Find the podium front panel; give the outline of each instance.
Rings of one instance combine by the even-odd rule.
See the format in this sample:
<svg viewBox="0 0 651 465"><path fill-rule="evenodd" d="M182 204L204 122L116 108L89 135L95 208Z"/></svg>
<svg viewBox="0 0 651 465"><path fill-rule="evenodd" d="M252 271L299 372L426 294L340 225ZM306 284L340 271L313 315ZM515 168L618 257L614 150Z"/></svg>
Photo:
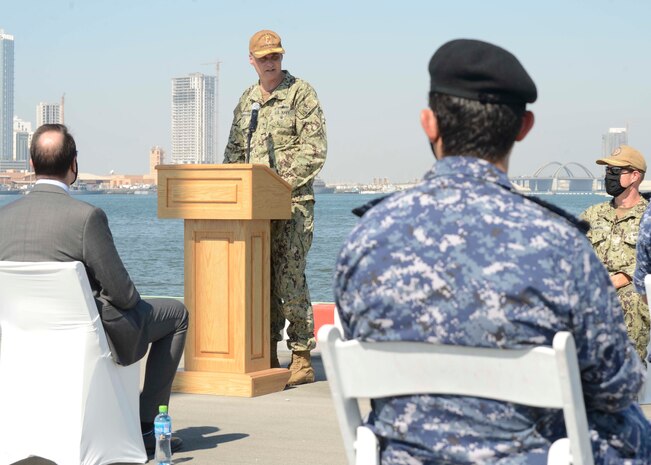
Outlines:
<svg viewBox="0 0 651 465"><path fill-rule="evenodd" d="M270 325L269 314L269 280L270 276L269 257L269 222L264 220L242 221L202 220L185 220L185 264L186 276L185 285L186 303L190 312L188 340L192 342L186 345L185 365L188 370L245 373L269 368Z"/></svg>

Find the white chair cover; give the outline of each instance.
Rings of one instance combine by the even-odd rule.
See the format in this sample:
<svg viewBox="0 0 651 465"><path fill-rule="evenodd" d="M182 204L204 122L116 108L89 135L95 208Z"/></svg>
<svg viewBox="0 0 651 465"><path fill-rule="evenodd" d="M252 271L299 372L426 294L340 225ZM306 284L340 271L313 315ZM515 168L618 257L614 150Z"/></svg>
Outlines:
<svg viewBox="0 0 651 465"><path fill-rule="evenodd" d="M100 465L118 462L143 463L147 461L139 424L139 363L124 368L113 362L83 264L76 262L48 262L34 263L0 262L0 465L6 465L30 456L39 456L53 461L59 465Z"/></svg>

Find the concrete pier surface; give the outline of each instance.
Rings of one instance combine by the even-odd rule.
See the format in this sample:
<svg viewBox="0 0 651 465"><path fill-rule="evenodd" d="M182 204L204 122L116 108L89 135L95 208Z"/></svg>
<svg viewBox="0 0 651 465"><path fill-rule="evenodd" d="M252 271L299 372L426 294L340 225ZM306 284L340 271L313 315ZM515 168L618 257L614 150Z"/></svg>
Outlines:
<svg viewBox="0 0 651 465"><path fill-rule="evenodd" d="M248 398L172 393L169 409L173 425L174 435L184 439L184 448L173 454L173 464L207 465L346 465L345 453L320 355L318 349L311 353L316 376L315 383L288 388L283 391L259 397ZM282 366L287 366L292 355L281 342L278 346L278 355ZM53 465L51 461L35 458L29 458L14 465ZM151 465L155 463L151 455L147 463ZM140 366L144 372L144 362Z"/></svg>
<svg viewBox="0 0 651 465"><path fill-rule="evenodd" d="M190 464L267 465L347 465L343 445L318 349L311 354L316 373L316 383L289 388L280 392L252 398L242 398L172 393L170 408L175 434L184 440L184 449L172 455L175 464L186 463ZM282 366L289 364L290 352L279 345L278 355Z"/></svg>
<svg viewBox="0 0 651 465"><path fill-rule="evenodd" d="M245 398L173 393L170 402L170 412L173 422L174 434L184 440L184 448L173 455L173 464L207 465L347 465L340 433L318 348L312 354L316 377L316 383L285 389L281 392L253 398ZM287 366L291 353L279 343L278 352L282 366ZM53 462L32 458L15 463L21 465L52 465ZM647 418L651 417L651 403L642 406ZM153 457L149 457L148 464L154 465ZM368 412L368 405L361 407Z"/></svg>

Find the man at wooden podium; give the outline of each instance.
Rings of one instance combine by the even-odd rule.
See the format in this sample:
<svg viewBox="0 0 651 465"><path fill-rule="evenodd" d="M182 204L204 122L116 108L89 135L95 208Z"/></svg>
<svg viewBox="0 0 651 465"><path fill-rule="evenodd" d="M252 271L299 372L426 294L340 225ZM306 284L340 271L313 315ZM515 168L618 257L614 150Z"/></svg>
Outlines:
<svg viewBox="0 0 651 465"><path fill-rule="evenodd" d="M315 346L313 315L305 273L306 259L313 237L314 200L313 181L325 162L327 148L325 119L314 89L306 82L293 76L281 66L285 51L277 33L264 29L252 35L249 45L249 60L260 80L245 91L236 108L223 163L249 163L263 164L273 169L292 186L292 215L290 220L275 220L271 222L271 368L278 368L277 343L281 340L286 318L289 322L288 333L288 347L292 352L292 359L288 369L292 372L287 385L295 385L314 382L314 371L311 365L310 352Z"/></svg>

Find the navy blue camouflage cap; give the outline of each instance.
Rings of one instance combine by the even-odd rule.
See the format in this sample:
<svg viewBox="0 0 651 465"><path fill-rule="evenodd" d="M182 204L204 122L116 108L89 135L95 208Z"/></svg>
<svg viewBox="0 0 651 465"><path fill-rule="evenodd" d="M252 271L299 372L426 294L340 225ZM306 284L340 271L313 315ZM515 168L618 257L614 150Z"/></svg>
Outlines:
<svg viewBox="0 0 651 465"><path fill-rule="evenodd" d="M457 39L442 45L433 55L429 64L429 71L431 78L430 91L489 103L521 104L532 103L537 99L537 90L533 81L522 65L514 55L502 48L483 41L467 39Z"/></svg>

